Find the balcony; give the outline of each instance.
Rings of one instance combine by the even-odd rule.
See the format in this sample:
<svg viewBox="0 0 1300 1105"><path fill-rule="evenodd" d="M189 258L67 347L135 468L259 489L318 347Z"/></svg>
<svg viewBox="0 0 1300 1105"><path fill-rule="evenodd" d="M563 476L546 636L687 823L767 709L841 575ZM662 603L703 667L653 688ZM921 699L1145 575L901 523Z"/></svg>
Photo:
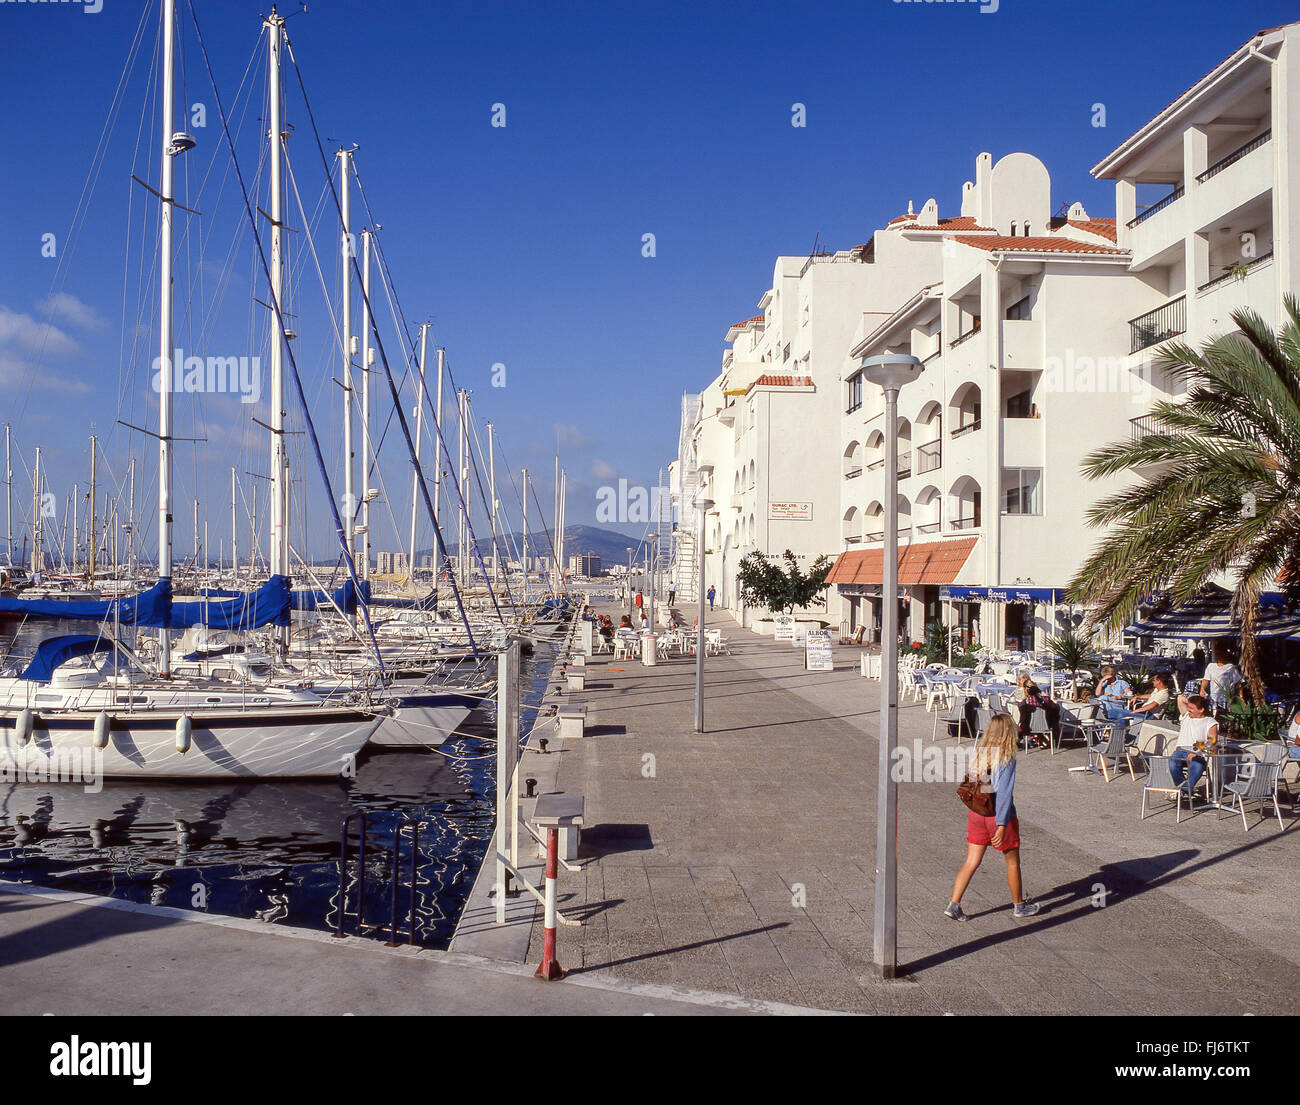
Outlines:
<svg viewBox="0 0 1300 1105"><path fill-rule="evenodd" d="M860 466L845 470L844 479L853 479L862 476L863 468Z"/></svg>
<svg viewBox="0 0 1300 1105"><path fill-rule="evenodd" d="M941 527L940 522L936 522L918 525L916 527L916 532L922 534L938 533Z"/></svg>
<svg viewBox="0 0 1300 1105"><path fill-rule="evenodd" d="M869 542L878 541L883 541L885 535L884 530L866 532L861 540Z"/></svg>
<svg viewBox="0 0 1300 1105"><path fill-rule="evenodd" d="M978 515L967 518L960 518L949 521L949 528L956 530L978 528L981 524L981 519Z"/></svg>
<svg viewBox="0 0 1300 1105"><path fill-rule="evenodd" d="M900 480L909 477L912 473L912 454L909 450L908 452L899 456L898 463L897 475Z"/></svg>
<svg viewBox="0 0 1300 1105"><path fill-rule="evenodd" d="M948 349L956 348L981 332L982 327L977 325L951 342Z"/></svg>
<svg viewBox="0 0 1300 1105"><path fill-rule="evenodd" d="M860 543L865 539L858 536L845 536L844 541L846 545L852 545Z"/></svg>
<svg viewBox="0 0 1300 1105"><path fill-rule="evenodd" d="M1154 415L1146 415L1130 419L1130 438L1132 442L1137 442L1149 437L1165 433Z"/></svg>
<svg viewBox="0 0 1300 1105"><path fill-rule="evenodd" d="M942 462L941 440L937 439L929 443L917 447L916 451L917 457L917 473L921 474L940 469Z"/></svg>
<svg viewBox="0 0 1300 1105"><path fill-rule="evenodd" d="M1207 282L1198 286L1198 292L1205 292L1226 282L1236 279L1242 279L1257 266L1274 258L1272 249L1250 261L1234 268Z"/></svg>
<svg viewBox="0 0 1300 1105"><path fill-rule="evenodd" d="M1127 222L1128 229L1135 228L1145 221L1174 203L1185 195L1185 187L1180 185L1160 200L1146 208L1135 217Z"/></svg>
<svg viewBox="0 0 1300 1105"><path fill-rule="evenodd" d="M1158 343L1183 334L1186 330L1186 301L1184 295L1150 312L1129 321L1131 332L1131 353L1135 353Z"/></svg>
<svg viewBox="0 0 1300 1105"><path fill-rule="evenodd" d="M866 466L866 471L871 471L884 466L885 462L884 458L880 458Z"/></svg>
<svg viewBox="0 0 1300 1105"><path fill-rule="evenodd" d="M1271 139L1271 128L1248 142L1209 167L1206 171L1196 177L1198 183L1204 183L1266 143Z"/></svg>
<svg viewBox="0 0 1300 1105"><path fill-rule="evenodd" d="M977 418L971 422L960 425L954 428L950 432L950 437L956 439L979 430L982 423L981 419Z"/></svg>

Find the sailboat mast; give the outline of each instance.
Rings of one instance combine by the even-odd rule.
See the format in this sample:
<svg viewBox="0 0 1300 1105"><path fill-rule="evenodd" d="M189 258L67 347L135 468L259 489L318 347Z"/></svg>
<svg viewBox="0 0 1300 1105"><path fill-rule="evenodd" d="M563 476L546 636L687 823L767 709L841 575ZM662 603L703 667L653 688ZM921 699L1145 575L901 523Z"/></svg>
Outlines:
<svg viewBox="0 0 1300 1105"><path fill-rule="evenodd" d="M527 595L528 564L528 471L525 467L521 470L522 478L522 568L524 580L524 590Z"/></svg>
<svg viewBox="0 0 1300 1105"><path fill-rule="evenodd" d="M369 374L373 354L370 343L369 305L371 244L370 234L367 230L362 232L363 248L362 284L363 290L362 315L363 352L360 369L362 374L361 393L361 462L362 484L362 525L359 550L363 580L370 580L370 506L372 497L370 479L371 442L370 437L370 395Z"/></svg>
<svg viewBox="0 0 1300 1105"><path fill-rule="evenodd" d="M288 459L285 445L284 338L279 321L283 314L282 175L281 136L283 132L280 75L284 20L273 8L263 24L268 32L268 79L270 122L268 137L270 144L271 293L273 300L270 397L271 455L270 568L273 575L288 576Z"/></svg>
<svg viewBox="0 0 1300 1105"><path fill-rule="evenodd" d="M442 472L443 385L445 361L445 349L437 348L437 372L435 416L435 479L433 501L433 513L435 522L441 530L440 500L441 496ZM435 588L441 565L435 563ZM437 561L438 551L435 547L434 556Z"/></svg>
<svg viewBox="0 0 1300 1105"><path fill-rule="evenodd" d="M12 492L11 435L10 425L6 423L4 428L5 432L6 499L8 566L13 567L14 544L13 539Z"/></svg>
<svg viewBox="0 0 1300 1105"><path fill-rule="evenodd" d="M92 434L91 439L91 492L90 496L91 510L90 518L91 542L88 564L90 581L93 587L96 571L97 542L95 504L97 481L97 438Z"/></svg>
<svg viewBox="0 0 1300 1105"><path fill-rule="evenodd" d="M135 458L131 457L129 461L128 527L127 565L128 577L133 575L134 540L135 532Z"/></svg>
<svg viewBox="0 0 1300 1105"><path fill-rule="evenodd" d="M489 489L491 508L491 518L493 561L493 580L499 585L501 580L500 551L498 545L498 512L499 504L496 492L495 466L494 429L492 422L488 422L487 426L489 450Z"/></svg>
<svg viewBox="0 0 1300 1105"><path fill-rule="evenodd" d="M345 540L349 555L354 555L354 520L356 516L352 400L352 325L351 304L352 282L352 244L350 206L351 150L340 149L338 155L340 162L340 208L342 227L342 239L343 271L341 304L343 333L343 436L344 470L343 519L345 531Z"/></svg>
<svg viewBox="0 0 1300 1105"><path fill-rule="evenodd" d="M469 505L466 457L468 402L468 393L463 389L458 389L459 430L458 480L460 491L460 498L463 505L459 518L458 566L459 570L460 584L463 590L468 587L469 573L469 557L466 547L469 541L468 509Z"/></svg>
<svg viewBox="0 0 1300 1105"><path fill-rule="evenodd" d="M420 347L415 417L414 455L416 464L413 474L411 511L409 533L408 585L411 592L415 594L415 581L416 519L419 490L420 471L418 466L420 455L423 426L423 415L425 384L425 372L427 353L427 336L429 325L427 322L420 325Z"/></svg>
<svg viewBox="0 0 1300 1105"><path fill-rule="evenodd" d="M173 251L173 194L174 164L172 151L174 97L175 41L175 6L172 0L163 0L163 61L161 105L161 167L159 252L160 313L159 332L159 394L158 577L170 583L173 567L172 547L173 403L174 391L172 283ZM171 672L171 630L164 628L160 630L159 675L167 678ZM96 538L94 523L95 495L92 464L90 547L88 563L92 587L94 582Z"/></svg>
<svg viewBox="0 0 1300 1105"><path fill-rule="evenodd" d="M33 521L32 525L33 543L31 562L31 570L34 575L41 570L40 553L41 540L40 497L40 447L38 445L35 451L35 465L33 475Z"/></svg>

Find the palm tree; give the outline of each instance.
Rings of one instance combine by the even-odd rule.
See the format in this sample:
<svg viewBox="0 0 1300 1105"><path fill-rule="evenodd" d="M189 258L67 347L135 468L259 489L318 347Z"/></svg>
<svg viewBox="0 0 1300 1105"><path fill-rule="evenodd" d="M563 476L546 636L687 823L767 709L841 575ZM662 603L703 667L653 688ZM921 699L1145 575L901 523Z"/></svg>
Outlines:
<svg viewBox="0 0 1300 1105"><path fill-rule="evenodd" d="M1228 577L1233 589L1232 610L1240 626L1242 668L1257 703L1264 702L1254 632L1261 590L1274 580L1287 591L1289 600L1300 598L1300 302L1290 293L1285 298L1286 322L1275 335L1256 311L1240 309L1231 316L1240 331L1211 340L1198 351L1181 342L1168 346L1159 366L1188 388L1183 400L1156 402L1150 417L1157 432L1105 446L1085 458L1082 471L1093 480L1127 473L1140 476L1140 483L1099 501L1087 514L1089 524L1111 530L1080 569L1070 587L1071 600L1094 604L1088 623L1113 630L1125 625L1143 598L1164 590L1176 604L1189 600L1214 577Z"/></svg>

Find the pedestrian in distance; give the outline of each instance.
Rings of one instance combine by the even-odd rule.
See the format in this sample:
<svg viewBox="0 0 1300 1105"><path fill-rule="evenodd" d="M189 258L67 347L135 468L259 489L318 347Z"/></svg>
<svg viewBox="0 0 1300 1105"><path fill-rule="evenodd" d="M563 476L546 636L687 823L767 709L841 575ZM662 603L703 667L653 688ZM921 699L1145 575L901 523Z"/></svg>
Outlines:
<svg viewBox="0 0 1300 1105"><path fill-rule="evenodd" d="M989 845L1004 855L1008 885L1014 905L1013 916L1017 919L1030 918L1039 912L1039 904L1024 900L1020 861L1020 839L1018 817L1014 801L1014 788L1016 768L1017 726L1010 714L998 713L992 717L976 748L971 774L979 780L989 780L985 785L994 795L994 813L987 817L969 809L967 821L967 856L955 879L951 900L943 913L950 919L960 921L969 920L959 904Z"/></svg>
<svg viewBox="0 0 1300 1105"><path fill-rule="evenodd" d="M668 586L668 603L670 607L675 604L676 592L676 586L675 582L670 580Z"/></svg>
<svg viewBox="0 0 1300 1105"><path fill-rule="evenodd" d="M708 590L706 596L709 603L710 611L714 610L714 606L716 595L716 591L715 587L711 585Z"/></svg>

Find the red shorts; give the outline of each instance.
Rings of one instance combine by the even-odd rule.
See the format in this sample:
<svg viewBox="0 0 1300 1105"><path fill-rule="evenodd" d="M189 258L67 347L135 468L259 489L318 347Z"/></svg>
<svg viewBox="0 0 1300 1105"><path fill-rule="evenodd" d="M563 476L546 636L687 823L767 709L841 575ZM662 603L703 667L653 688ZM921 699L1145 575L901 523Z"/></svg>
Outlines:
<svg viewBox="0 0 1300 1105"><path fill-rule="evenodd" d="M994 817L984 817L969 810L968 821L967 843L985 846L991 845L992 838L998 827ZM1018 818L1012 818L1006 826L1001 844L996 846L996 850L1003 852L1020 847Z"/></svg>

